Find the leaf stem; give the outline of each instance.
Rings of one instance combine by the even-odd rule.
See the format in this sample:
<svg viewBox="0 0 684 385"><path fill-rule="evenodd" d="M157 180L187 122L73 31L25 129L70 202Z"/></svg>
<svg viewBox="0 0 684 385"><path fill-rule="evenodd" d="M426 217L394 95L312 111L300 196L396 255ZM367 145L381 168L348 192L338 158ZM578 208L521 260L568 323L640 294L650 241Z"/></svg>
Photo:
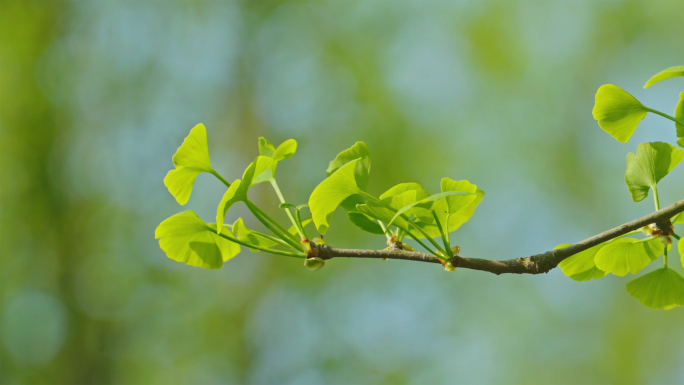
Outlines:
<svg viewBox="0 0 684 385"><path fill-rule="evenodd" d="M658 194L657 185L653 187L654 194L654 198L656 211L660 210L659 196Z"/></svg>
<svg viewBox="0 0 684 385"><path fill-rule="evenodd" d="M379 224L385 235L388 240L392 238L391 237L388 233L387 235L387 230L385 226L382 221L378 220L377 221Z"/></svg>
<svg viewBox="0 0 684 385"><path fill-rule="evenodd" d="M446 252L449 257L453 257L453 255L450 249L449 244L449 243L445 234L444 230L438 217L434 210L431 210L432 215L435 220L444 244L446 251Z"/></svg>
<svg viewBox="0 0 684 385"><path fill-rule="evenodd" d="M423 230L417 225L413 222L408 222L415 228L424 236L441 252L442 252L443 256L447 256L447 252L441 248L441 246L431 237ZM402 213L402 217L404 217L404 219L408 221L403 214Z"/></svg>
<svg viewBox="0 0 684 385"><path fill-rule="evenodd" d="M298 250L303 250L303 246L299 243L295 242L292 238L290 233L285 230L276 222L265 213L261 210L249 200L245 200L245 204L255 217L269 230L274 234L279 237L286 242L291 246Z"/></svg>
<svg viewBox="0 0 684 385"><path fill-rule="evenodd" d="M684 125L684 121L682 121L676 118L664 113L657 110L646 107L646 109L650 112L657 114L666 118L672 121L681 125Z"/></svg>
<svg viewBox="0 0 684 385"><path fill-rule="evenodd" d="M301 237L306 238L304 231L299 222L295 218L289 208L284 208L289 218L293 225L296 229L300 236ZM286 203L283 195L274 177L270 182L278 197L281 203Z"/></svg>
<svg viewBox="0 0 684 385"><path fill-rule="evenodd" d="M239 240L233 237L226 235L222 233L216 234L230 241L241 245L247 247L274 254L291 257L300 258L305 258L307 254L301 253L291 252L271 249L247 243ZM215 230L208 226L207 227L211 232L215 233Z"/></svg>
<svg viewBox="0 0 684 385"><path fill-rule="evenodd" d="M667 268L668 266L668 245L665 245L664 252L664 267Z"/></svg>
<svg viewBox="0 0 684 385"><path fill-rule="evenodd" d="M673 237L679 241L680 240L680 236L674 233L673 234L672 233Z"/></svg>
<svg viewBox="0 0 684 385"><path fill-rule="evenodd" d="M219 174L219 173L212 169L211 174L212 174L222 182L228 187L230 187L231 184Z"/></svg>

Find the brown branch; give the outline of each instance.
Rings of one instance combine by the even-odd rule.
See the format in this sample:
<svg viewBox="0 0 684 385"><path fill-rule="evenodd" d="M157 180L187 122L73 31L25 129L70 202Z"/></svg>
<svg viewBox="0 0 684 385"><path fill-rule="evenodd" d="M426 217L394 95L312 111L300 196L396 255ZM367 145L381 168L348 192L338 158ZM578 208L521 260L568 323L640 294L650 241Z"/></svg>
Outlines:
<svg viewBox="0 0 684 385"><path fill-rule="evenodd" d="M523 274L535 274L546 273L557 266L560 262L569 257L597 245L648 225L654 223L660 228L669 230L671 218L684 210L684 199L660 210L567 247L528 257L501 261L455 256L452 263L456 267L485 271L499 275L508 273ZM398 250L374 250L340 249L320 244L317 248L319 257L325 260L342 257L353 258L381 258L440 263L440 259L431 254Z"/></svg>

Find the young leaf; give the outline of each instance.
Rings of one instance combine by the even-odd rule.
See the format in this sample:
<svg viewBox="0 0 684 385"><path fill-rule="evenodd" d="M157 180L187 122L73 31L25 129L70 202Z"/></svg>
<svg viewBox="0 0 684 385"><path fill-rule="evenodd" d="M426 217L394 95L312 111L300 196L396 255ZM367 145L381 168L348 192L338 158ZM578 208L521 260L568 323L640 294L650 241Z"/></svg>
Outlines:
<svg viewBox="0 0 684 385"><path fill-rule="evenodd" d="M675 109L675 118L680 121L684 121L684 91L680 95L680 99ZM684 138L684 125L679 123L675 123L677 136L679 138ZM678 143L679 145L679 140Z"/></svg>
<svg viewBox="0 0 684 385"><path fill-rule="evenodd" d="M644 86L645 89L652 85L663 80L674 77L680 76L684 76L684 66L675 66L666 69L658 73L648 80Z"/></svg>
<svg viewBox="0 0 684 385"><path fill-rule="evenodd" d="M462 181L455 181L448 178L444 178L441 183L442 191L460 191L477 194L474 200L464 207L449 215L448 224L449 231L452 232L456 230L471 218L476 208L482 200L485 193L483 190L478 189L476 185L470 183L466 180ZM416 224L422 228L430 237L440 237L439 229L435 224L431 213L426 210L414 209L414 214L420 219ZM431 207L438 215L442 223L445 230L447 229L445 224L446 218L447 203L443 201L438 201Z"/></svg>
<svg viewBox="0 0 684 385"><path fill-rule="evenodd" d="M202 124L199 124L192 128L189 134L185 139L172 158L175 168L167 173L164 182L169 191L176 199L179 204L183 205L187 203L191 194L194 181L201 172L213 172L208 151L206 127Z"/></svg>
<svg viewBox="0 0 684 385"><path fill-rule="evenodd" d="M397 185L396 185L389 189L381 195L380 195L379 199L383 199L396 196L403 194L408 191L415 191L415 200L421 200L431 195L427 191L423 189L421 185L417 183L402 183Z"/></svg>
<svg viewBox="0 0 684 385"><path fill-rule="evenodd" d="M277 167L279 161L290 158L296 153L297 143L294 139L289 139L284 142L276 149L269 141L262 137L259 137L259 152L261 156L272 158L272 163L269 170L257 173L251 185L254 185L273 180Z"/></svg>
<svg viewBox="0 0 684 385"><path fill-rule="evenodd" d="M329 177L339 169L353 160L359 159L354 174L358 188L365 191L367 185L371 164L369 148L365 142L356 142L352 147L339 153L335 159L331 161L325 175Z"/></svg>
<svg viewBox="0 0 684 385"><path fill-rule="evenodd" d="M605 276L607 273L597 268L594 259L599 250L607 244L603 243L576 254L560 262L559 265L565 275L577 281L585 281L593 279L599 279ZM572 244L563 244L556 247L555 249L565 248Z"/></svg>
<svg viewBox="0 0 684 385"><path fill-rule="evenodd" d="M667 310L679 306L684 306L684 278L672 269L664 267L647 274L628 283L626 287L628 293L637 299L644 305L650 308Z"/></svg>
<svg viewBox="0 0 684 385"><path fill-rule="evenodd" d="M678 240L678 252L680 256L680 260L683 266L684 266L684 242L683 242L680 240Z"/></svg>
<svg viewBox="0 0 684 385"><path fill-rule="evenodd" d="M626 143L634 132L640 122L646 115L648 111L637 99L622 89L614 85L608 84L600 87L596 95L595 105L593 111L593 117L597 120L600 127L620 142Z"/></svg>
<svg viewBox="0 0 684 385"><path fill-rule="evenodd" d="M385 233L380 226L377 221L373 220L364 214L359 212L347 212L350 221L360 229L364 231L368 232L372 234L382 235Z"/></svg>
<svg viewBox="0 0 684 385"><path fill-rule="evenodd" d="M362 193L356 182L355 172L358 163L362 161L361 159L356 159L344 165L317 186L310 197L308 204L311 212L313 221L317 228L320 234L325 234L329 227L330 221L335 210L345 199L352 195Z"/></svg>
<svg viewBox="0 0 684 385"><path fill-rule="evenodd" d="M203 221L192 211L184 211L164 220L155 230L155 238L159 240L160 247L167 254L168 258L194 266L211 269L219 269L223 263L236 255L241 251L239 245L217 235L215 224L207 224ZM223 228L220 233L230 235L229 229Z"/></svg>
<svg viewBox="0 0 684 385"><path fill-rule="evenodd" d="M265 156L258 156L248 167L243 174L243 179L234 181L225 193L217 209L217 216L216 218L219 232L222 228L226 213L231 206L237 202L246 200L248 190L253 184L254 176L262 173L270 167L273 161L272 158Z"/></svg>
<svg viewBox="0 0 684 385"><path fill-rule="evenodd" d="M649 189L654 189L659 181L669 173L684 157L684 150L679 149L669 144L661 142L654 142L650 143L643 143L638 146L636 155L630 152L627 156L627 167L625 179L632 197L633 201L637 202L645 199L648 195Z"/></svg>
<svg viewBox="0 0 684 385"><path fill-rule="evenodd" d="M234 223L232 227L232 232L234 233L238 240L243 241L250 244L267 248L279 245L277 242L270 240L268 236L258 232L250 229L246 227L242 218L238 218ZM250 251L255 252L260 251L255 249L250 248Z"/></svg>
<svg viewBox="0 0 684 385"><path fill-rule="evenodd" d="M680 212L673 217L671 219L671 223L674 224L679 224L684 223L684 212Z"/></svg>
<svg viewBox="0 0 684 385"><path fill-rule="evenodd" d="M289 233L293 235L297 235L297 229L293 224L288 230ZM311 223L312 223L312 219L310 218L302 221L301 226L302 224L302 228L306 228L307 225Z"/></svg>
<svg viewBox="0 0 684 385"><path fill-rule="evenodd" d="M599 250L594 258L597 268L603 271L619 276L624 276L629 273L635 274L663 254L664 247L658 238L651 238L640 240L632 238L619 238Z"/></svg>
<svg viewBox="0 0 684 385"><path fill-rule="evenodd" d="M459 196L461 199L458 206L452 205L449 209L454 208L452 209L462 208L466 206L472 202L478 195L474 193L470 193L459 191L447 191L437 194L433 195L405 206L398 210L388 224L388 228L393 223L395 219L409 210L414 207L421 204L437 200L448 197L454 197Z"/></svg>

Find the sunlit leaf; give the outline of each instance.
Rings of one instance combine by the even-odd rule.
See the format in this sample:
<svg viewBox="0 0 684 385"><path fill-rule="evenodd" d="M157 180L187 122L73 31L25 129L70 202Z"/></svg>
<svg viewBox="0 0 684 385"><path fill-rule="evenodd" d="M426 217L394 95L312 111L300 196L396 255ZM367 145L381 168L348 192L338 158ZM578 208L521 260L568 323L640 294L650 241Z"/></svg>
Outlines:
<svg viewBox="0 0 684 385"><path fill-rule="evenodd" d="M652 85L663 80L674 77L684 76L684 66L675 66L666 69L658 73L648 80L644 86L645 89Z"/></svg>
<svg viewBox="0 0 684 385"><path fill-rule="evenodd" d="M592 279L599 279L606 275L607 273L597 268L594 259L599 250L607 244L603 243L571 256L560 262L559 265L566 276L578 281L584 281ZM556 247L555 249L561 249L569 246L572 244L563 244Z"/></svg>
<svg viewBox="0 0 684 385"><path fill-rule="evenodd" d="M656 188L657 183L671 171L684 157L684 150L679 149L669 144L661 142L654 142L650 143L643 143L638 146L636 155L632 153L627 154L627 167L625 179L632 197L633 201L637 202L642 200L648 196L649 189Z"/></svg>
<svg viewBox="0 0 684 385"><path fill-rule="evenodd" d="M261 156L272 158L270 169L261 172L257 172L252 184L254 185L273 180L277 167L279 161L292 157L295 153L297 148L297 142L293 139L286 140L276 149L269 141L262 137L259 137L259 152Z"/></svg>
<svg viewBox="0 0 684 385"><path fill-rule="evenodd" d="M397 210L390 206L393 197L389 197L384 199L375 201L376 200L370 200L365 204L357 205L357 210L371 218L381 221L388 224L393 218L397 211ZM395 217L393 224L399 228L408 229L412 229L407 220L405 220L403 216Z"/></svg>
<svg viewBox="0 0 684 385"><path fill-rule="evenodd" d="M352 195L362 193L356 183L355 172L358 163L362 160L356 159L346 164L337 170L317 186L310 197L308 204L311 212L313 221L317 228L320 234L325 234L329 227L330 221L335 210L345 199Z"/></svg>
<svg viewBox="0 0 684 385"><path fill-rule="evenodd" d="M684 138L681 138L677 140L677 145L680 147L684 148Z"/></svg>
<svg viewBox="0 0 684 385"><path fill-rule="evenodd" d="M627 292L638 300L644 305L650 308L657 309L670 309L679 306L684 306L684 279L680 274L669 268L661 268L629 282L626 286Z"/></svg>
<svg viewBox="0 0 684 385"><path fill-rule="evenodd" d="M583 281L588 281L594 279L600 279L607 275L607 273L601 270L594 266L593 268L578 274L573 275L569 276L573 280L582 282Z"/></svg>
<svg viewBox="0 0 684 385"><path fill-rule="evenodd" d="M383 199L400 195L408 191L414 191L416 200L421 200L431 195L427 191L423 189L421 185L417 183L402 183L396 185L389 189L381 195L380 195L379 199Z"/></svg>
<svg viewBox="0 0 684 385"><path fill-rule="evenodd" d="M348 216L350 221L361 230L374 234L380 235L385 234L378 222L370 218L364 214L359 212L348 212Z"/></svg>
<svg viewBox="0 0 684 385"><path fill-rule="evenodd" d="M350 148L345 150L338 154L334 160L330 162L328 169L326 171L327 176L329 176L345 165L353 160L360 159L356 164L355 174L356 184L358 188L365 191L367 184L371 165L370 152L369 148L365 142L357 142Z"/></svg>
<svg viewBox="0 0 684 385"><path fill-rule="evenodd" d="M219 230L222 228L226 213L233 204L247 199L247 195L249 188L253 185L254 176L258 175L266 170L271 166L273 159L266 156L258 156L247 168L243 174L243 179L234 181L225 193L217 209L217 216L216 218Z"/></svg>
<svg viewBox="0 0 684 385"><path fill-rule="evenodd" d="M684 212L680 212L673 217L671 219L671 223L674 224L679 224L684 223Z"/></svg>
<svg viewBox="0 0 684 385"><path fill-rule="evenodd" d="M271 240L266 237L260 236L262 233L252 230L246 227L242 218L238 218L232 226L232 232L236 236L238 240L243 241L250 244L267 248L278 245L280 244ZM259 250L250 248L250 251L254 252L258 252Z"/></svg>
<svg viewBox="0 0 684 385"><path fill-rule="evenodd" d="M594 258L597 268L603 271L619 276L624 276L629 273L635 274L663 254L664 247L661 241L657 238L651 238L640 240L632 238L619 238L599 250Z"/></svg>
<svg viewBox="0 0 684 385"><path fill-rule="evenodd" d="M167 173L164 182L169 191L176 199L179 204L184 205L189 199L195 179L201 172L213 172L208 151L206 127L202 124L199 124L192 128L189 134L185 139L172 158L175 168Z"/></svg>
<svg viewBox="0 0 684 385"><path fill-rule="evenodd" d="M595 105L593 111L593 117L597 120L600 127L620 142L627 142L637 127L640 122L646 115L648 111L637 99L622 89L614 85L608 84L600 87L596 95Z"/></svg>
<svg viewBox="0 0 684 385"><path fill-rule="evenodd" d="M155 232L155 238L159 240L160 247L170 259L193 266L211 269L219 269L223 263L236 255L240 252L240 246L218 235L215 224L207 224L203 221L192 211L186 211L177 214L163 221L157 228ZM227 228L223 228L220 233L231 236Z"/></svg>
<svg viewBox="0 0 684 385"><path fill-rule="evenodd" d="M398 210L392 219L388 224L388 226L392 224L396 218L403 214L414 207L421 204L429 202L436 201L443 198L450 197L462 196L463 200L460 201L461 207L462 208L466 206L472 202L477 196L478 194L459 191L448 191L433 195L416 202L410 204L405 206ZM456 206L451 206L455 209L456 209Z"/></svg>

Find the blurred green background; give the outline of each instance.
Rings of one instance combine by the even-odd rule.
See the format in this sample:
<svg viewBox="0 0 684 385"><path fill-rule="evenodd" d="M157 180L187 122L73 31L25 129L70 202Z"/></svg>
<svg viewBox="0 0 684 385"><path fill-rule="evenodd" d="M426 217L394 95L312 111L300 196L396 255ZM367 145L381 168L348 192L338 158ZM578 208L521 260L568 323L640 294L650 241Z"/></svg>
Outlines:
<svg viewBox="0 0 684 385"><path fill-rule="evenodd" d="M1 0L0 9L0 384L665 384L684 383L684 310L650 311L628 295L624 287L631 277L579 283L566 278L558 268L543 276L500 276L472 271L444 272L440 266L400 261L333 260L314 274L297 260L245 251L216 272L186 266L167 259L152 236L159 221L188 208L211 222L225 187L207 173L199 176L190 203L180 208L162 183L176 149L196 122L207 125L212 163L227 179L235 179L257 154L257 137L264 136L276 144L293 137L300 143L297 155L279 166L279 183L288 201L301 204L324 177L328 162L358 139L368 142L372 152L370 192L377 195L399 182L417 181L434 194L442 177L470 180L488 193L472 219L452 236L464 256L503 259L541 253L561 243L577 241L653 211L652 199L634 204L624 182L625 156L642 141L674 141L674 124L650 113L628 144L620 144L600 129L591 116L594 94L602 83L618 84L649 106L672 114L683 81L674 78L643 91L644 81L666 67L684 64L684 1L331 1L327 2L35 1ZM359 232L338 211L326 241L336 247L383 248L385 239ZM684 167L679 167L660 186L664 206L682 198ZM277 197L265 184L251 190L252 198L275 213ZM226 221L245 215L248 225L258 227L241 206Z"/></svg>

